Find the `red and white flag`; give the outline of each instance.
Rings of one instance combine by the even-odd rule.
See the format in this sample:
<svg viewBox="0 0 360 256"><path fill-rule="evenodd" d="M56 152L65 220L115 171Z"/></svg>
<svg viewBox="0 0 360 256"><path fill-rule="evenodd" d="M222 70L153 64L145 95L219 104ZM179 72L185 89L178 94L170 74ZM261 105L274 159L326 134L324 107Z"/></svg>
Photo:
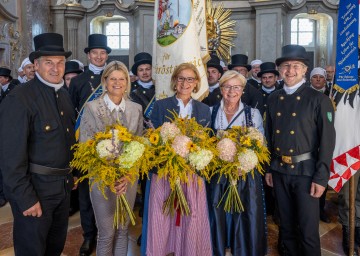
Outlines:
<svg viewBox="0 0 360 256"><path fill-rule="evenodd" d="M338 29L337 38L336 75L335 88L338 94L343 96L339 99L335 113L335 119L334 123L336 132L336 140L335 149L333 155L333 159L330 168L331 170L329 184L338 193L343 186L360 168L360 105L359 84L358 71L359 67L358 63L359 59L359 0L341 0L339 4Z"/></svg>

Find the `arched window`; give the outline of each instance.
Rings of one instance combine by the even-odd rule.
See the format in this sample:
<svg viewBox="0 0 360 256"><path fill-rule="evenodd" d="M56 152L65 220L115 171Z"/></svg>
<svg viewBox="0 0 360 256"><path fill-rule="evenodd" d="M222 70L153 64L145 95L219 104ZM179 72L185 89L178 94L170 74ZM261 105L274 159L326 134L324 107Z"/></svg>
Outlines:
<svg viewBox="0 0 360 256"><path fill-rule="evenodd" d="M129 49L129 22L125 20L112 20L104 22L104 27L105 35L107 35L108 41L108 46L113 49L116 50L125 50Z"/></svg>
<svg viewBox="0 0 360 256"><path fill-rule="evenodd" d="M307 47L315 47L316 39L315 37L316 33L316 21L311 19L303 18L293 18L291 22L291 44L296 44L301 45Z"/></svg>

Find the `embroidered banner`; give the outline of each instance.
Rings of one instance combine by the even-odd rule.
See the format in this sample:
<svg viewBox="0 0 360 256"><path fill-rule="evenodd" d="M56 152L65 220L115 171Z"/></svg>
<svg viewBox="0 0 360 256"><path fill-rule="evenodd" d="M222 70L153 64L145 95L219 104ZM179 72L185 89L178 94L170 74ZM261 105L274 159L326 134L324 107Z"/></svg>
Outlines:
<svg viewBox="0 0 360 256"><path fill-rule="evenodd" d="M338 30L337 51L336 76L335 87L339 100L336 108L334 124L336 132L336 143L333 155L333 159L330 168L330 179L328 184L336 191L339 192L343 186L360 168L360 120L359 116L360 110L360 100L358 80L358 56L359 52L358 48L359 28L359 0L341 0L339 4Z"/></svg>
<svg viewBox="0 0 360 256"><path fill-rule="evenodd" d="M194 99L201 99L206 96L208 92L207 73L204 64L209 58L207 45L206 30L206 19L205 0L155 0L154 29L153 67L153 77L156 82L156 98L159 99L168 97L173 95L174 91L170 87L170 82L171 76L176 66L182 63L186 62L194 64L197 68L201 77L201 88L196 94L192 94Z"/></svg>

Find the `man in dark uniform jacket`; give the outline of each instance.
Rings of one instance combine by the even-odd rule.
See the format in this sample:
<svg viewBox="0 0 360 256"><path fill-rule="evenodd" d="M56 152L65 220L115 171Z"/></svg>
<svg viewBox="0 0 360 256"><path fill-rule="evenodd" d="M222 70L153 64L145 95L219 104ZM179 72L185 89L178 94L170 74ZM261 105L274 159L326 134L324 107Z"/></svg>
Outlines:
<svg viewBox="0 0 360 256"><path fill-rule="evenodd" d="M12 79L11 72L11 70L5 67L1 67L0 70L0 104L4 98L10 93L10 91L14 89L17 84L20 82L16 79ZM3 190L3 180L2 175L0 170L0 207L3 207L7 202Z"/></svg>
<svg viewBox="0 0 360 256"><path fill-rule="evenodd" d="M88 46L83 50L86 53L90 63L88 69L71 80L69 90L72 101L77 112L80 113L84 105L92 93L97 90L100 85L102 72L104 70L108 56L111 50L107 45L107 36L100 34L93 34L88 36ZM79 201L81 224L84 233L83 234L84 240L80 250L80 255L85 256L90 255L93 250L96 243L97 231L94 214L90 198L88 182L86 180L78 184L79 194Z"/></svg>
<svg viewBox="0 0 360 256"><path fill-rule="evenodd" d="M144 88L149 89L153 86L152 73L152 57L149 53L145 52L141 52L137 54L136 54L134 58L134 64L131 69L131 72L136 79L131 84L131 91L133 91L140 87L140 86Z"/></svg>
<svg viewBox="0 0 360 256"><path fill-rule="evenodd" d="M273 93L269 96L266 126L266 131L269 139L268 144L271 155L271 162L269 170L266 174L266 181L269 186L273 186L279 210L282 238L285 251L285 255L294 255L321 256L321 251L319 233L319 199L324 191L329 179L330 171L330 164L335 144L334 111L329 98L322 94L317 92L306 85L304 78L307 68L306 52L304 47L296 45L287 45L282 48L282 57L275 60L284 81L284 88Z"/></svg>
<svg viewBox="0 0 360 256"><path fill-rule="evenodd" d="M130 98L135 102L139 104L143 107L144 114L151 101L155 95L155 87L152 78L152 56L148 53L143 52L136 54L134 60L135 62L131 69L133 74L139 78L136 81L132 83L132 90L130 94ZM147 116L144 116L145 120L149 120Z"/></svg>
<svg viewBox="0 0 360 256"><path fill-rule="evenodd" d="M72 153L70 149L75 142L74 131L75 113L69 95L66 90L62 88L66 57L70 56L71 52L64 51L62 35L54 33L39 34L34 39L35 51L30 54L29 58L35 65L36 73L35 78L23 85L15 88L5 99L1 104L0 113L1 122L0 127L1 142L0 147L0 163L4 179L4 189L6 196L10 203L14 219L13 235L15 255L61 255L63 250L67 234L70 193L74 183L69 164L72 159Z"/></svg>
<svg viewBox="0 0 360 256"><path fill-rule="evenodd" d="M247 82L247 86L245 86L241 99L241 101L247 105L258 109L263 116L264 112L262 96L258 89L256 88L252 85L248 83ZM248 77L248 73L251 69L251 66L247 64L248 62L248 58L246 55L240 54L236 54L232 56L231 57L231 64L227 66L229 70L234 70L238 72L244 76L246 78Z"/></svg>
<svg viewBox="0 0 360 256"><path fill-rule="evenodd" d="M17 79L13 79L11 75L11 70L5 67L0 67L0 84L1 88L0 93L0 102L9 94L11 90L15 88L15 86L19 84L20 83Z"/></svg>
<svg viewBox="0 0 360 256"><path fill-rule="evenodd" d="M257 75L260 79L261 80L261 84L259 89L261 94L262 94L264 110L266 113L267 107L267 100L268 96L280 87L277 81L279 74L280 73L276 70L276 66L275 63L271 62L265 62L260 65L260 72L257 73Z"/></svg>
<svg viewBox="0 0 360 256"><path fill-rule="evenodd" d="M209 94L202 102L211 107L212 106L216 105L221 101L222 97L219 84L219 80L223 74L224 72L223 68L220 64L220 59L215 55L211 55L211 59L208 61L207 66L207 75L209 87Z"/></svg>
<svg viewBox="0 0 360 256"><path fill-rule="evenodd" d="M130 98L135 102L141 105L143 109L144 119L144 127L146 127L146 122L149 122L149 117L151 113L151 103L154 102L155 92L155 86L152 79L152 57L149 53L145 52L141 52L136 54L134 58L134 64L131 69L132 74L137 77L137 80L131 83L131 89ZM147 179L145 178L140 181L140 183L142 200L141 205L139 212L140 217L142 217L144 208L145 196L146 185ZM137 239L137 244L141 245L141 235Z"/></svg>

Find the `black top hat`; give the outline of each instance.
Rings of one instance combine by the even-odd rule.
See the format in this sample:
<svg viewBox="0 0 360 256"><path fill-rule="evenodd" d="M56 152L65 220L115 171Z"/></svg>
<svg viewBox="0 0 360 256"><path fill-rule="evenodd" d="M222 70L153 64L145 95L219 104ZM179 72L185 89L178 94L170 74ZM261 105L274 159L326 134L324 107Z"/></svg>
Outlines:
<svg viewBox="0 0 360 256"><path fill-rule="evenodd" d="M257 76L260 77L265 73L272 73L278 76L279 76L279 72L276 70L276 66L274 62L265 62L260 65L260 69L261 71L257 73Z"/></svg>
<svg viewBox="0 0 360 256"><path fill-rule="evenodd" d="M9 79L12 80L11 71L11 70L5 67L0 67L0 76L3 76L11 78Z"/></svg>
<svg viewBox="0 0 360 256"><path fill-rule="evenodd" d="M83 72L80 68L79 62L78 64L76 61L67 61L65 64L65 71L64 76L69 73L75 73L79 74Z"/></svg>
<svg viewBox="0 0 360 256"><path fill-rule="evenodd" d="M112 49L107 46L107 36L102 34L92 34L88 36L88 48L87 46L84 50L85 53L87 53L92 49L105 49L108 54L110 53Z"/></svg>
<svg viewBox="0 0 360 256"><path fill-rule="evenodd" d="M278 67L282 62L290 60L295 60L303 62L306 65L308 65L308 60L306 55L306 51L304 47L303 46L295 45L287 45L282 47L282 55L279 59L278 57L275 62Z"/></svg>
<svg viewBox="0 0 360 256"><path fill-rule="evenodd" d="M228 65L228 69L230 70L237 66L244 67L246 67L249 72L251 69L251 65L248 65L248 56L247 56L243 54L236 54L232 56L231 57L231 63L232 64Z"/></svg>
<svg viewBox="0 0 360 256"><path fill-rule="evenodd" d="M217 55L210 55L211 59L207 62L207 65L208 69L210 67L216 68L221 74L222 76L224 72L224 71L221 65L220 64L220 60Z"/></svg>
<svg viewBox="0 0 360 256"><path fill-rule="evenodd" d="M145 52L141 52L141 53L136 54L134 58L134 63L131 69L131 72L135 75L137 75L137 70L138 66L144 64L148 64L152 65L152 57L149 53Z"/></svg>
<svg viewBox="0 0 360 256"><path fill-rule="evenodd" d="M38 35L34 37L34 41L35 51L31 53L30 52L29 59L34 64L34 60L42 56L63 56L68 57L73 53L70 51L65 51L63 47L63 36L57 33L44 33Z"/></svg>

